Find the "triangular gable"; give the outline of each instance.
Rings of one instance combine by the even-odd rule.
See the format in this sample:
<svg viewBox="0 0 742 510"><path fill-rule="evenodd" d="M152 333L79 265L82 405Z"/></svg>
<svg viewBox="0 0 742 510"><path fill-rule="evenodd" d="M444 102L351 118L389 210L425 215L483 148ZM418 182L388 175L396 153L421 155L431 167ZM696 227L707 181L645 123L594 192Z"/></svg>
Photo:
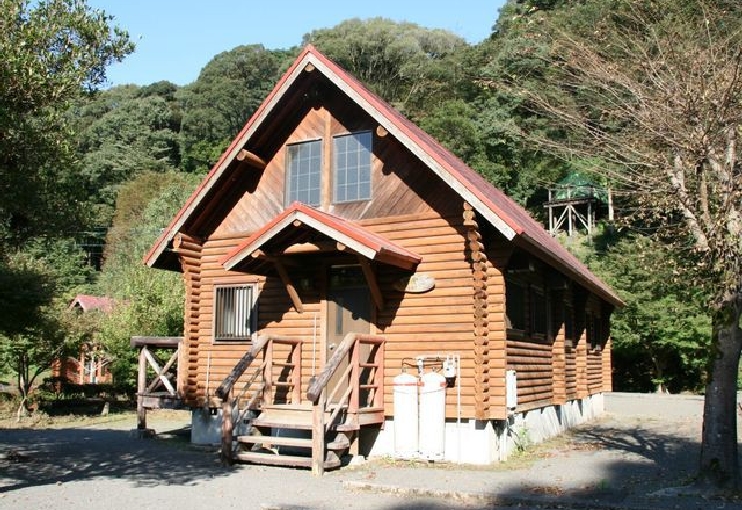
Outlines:
<svg viewBox="0 0 742 510"><path fill-rule="evenodd" d="M259 127L268 119L277 104L305 70L316 69L358 105L437 175L491 224L509 241L519 236L524 243L574 279L614 305L623 305L618 296L571 254L520 206L442 146L433 138L367 89L357 80L327 58L312 46L307 45L210 172L156 242L143 261L152 267L162 255L172 240Z"/></svg>
<svg viewBox="0 0 742 510"><path fill-rule="evenodd" d="M219 261L228 270L235 268L270 241L288 230L308 227L343 245L347 248L370 260L374 260L406 269L411 269L421 262L421 257L357 225L331 214L322 212L301 203L295 202L263 227L244 241Z"/></svg>

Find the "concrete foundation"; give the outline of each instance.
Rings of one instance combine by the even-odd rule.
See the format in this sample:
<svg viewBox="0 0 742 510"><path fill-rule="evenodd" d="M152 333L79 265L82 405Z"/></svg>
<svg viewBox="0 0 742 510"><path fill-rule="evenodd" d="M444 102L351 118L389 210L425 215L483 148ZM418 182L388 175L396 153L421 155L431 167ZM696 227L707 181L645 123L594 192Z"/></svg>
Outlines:
<svg viewBox="0 0 742 510"><path fill-rule="evenodd" d="M511 415L508 420L498 420L484 421L464 419L459 423L455 420L447 420L445 424L445 449L444 460L464 464L485 465L505 460L513 452L561 434L571 427L592 420L603 413L604 403L603 394L596 394L581 400L574 400L560 406L549 406ZM394 447L394 420L388 419L379 433L369 453L370 457L415 458L415 456L397 456Z"/></svg>
<svg viewBox="0 0 742 510"><path fill-rule="evenodd" d="M222 410L219 408L197 408L192 410L191 443L199 445L217 445L221 443L222 415ZM240 435L246 435L249 431L249 423L241 423L237 423L237 433ZM237 420L236 409L232 420Z"/></svg>

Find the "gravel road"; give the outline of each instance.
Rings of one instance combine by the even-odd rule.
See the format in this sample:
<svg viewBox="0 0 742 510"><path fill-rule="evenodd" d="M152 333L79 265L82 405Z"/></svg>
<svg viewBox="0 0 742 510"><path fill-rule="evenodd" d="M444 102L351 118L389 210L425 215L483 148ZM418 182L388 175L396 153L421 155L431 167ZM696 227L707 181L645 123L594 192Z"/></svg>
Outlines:
<svg viewBox="0 0 742 510"><path fill-rule="evenodd" d="M134 416L127 416L96 425L51 429L0 429L0 509L129 509L133 507L157 510L203 508L310 509L355 508L378 510L465 508L595 508L742 509L740 502L680 494L674 488L687 484L697 463L700 445L702 399L695 397L613 394L606 397L606 415L598 421L580 427L571 434L498 466L477 468L438 464L434 466L378 460L313 477L308 471L255 466L221 467L215 448L193 447L182 435L188 415L169 412L161 416L152 412L148 421L158 432L158 438L146 440L133 437Z"/></svg>

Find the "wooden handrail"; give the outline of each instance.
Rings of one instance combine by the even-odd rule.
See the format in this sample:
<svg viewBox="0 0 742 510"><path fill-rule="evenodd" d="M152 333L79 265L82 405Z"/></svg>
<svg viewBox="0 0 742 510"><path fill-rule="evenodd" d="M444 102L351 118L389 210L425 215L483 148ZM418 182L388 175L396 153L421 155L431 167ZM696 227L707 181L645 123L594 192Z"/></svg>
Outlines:
<svg viewBox="0 0 742 510"><path fill-rule="evenodd" d="M344 359L355 342L358 335L354 333L348 333L344 338L328 361L323 371L311 383L307 392L307 396L312 403L316 404L319 397L332 377L339 367L342 360Z"/></svg>
<svg viewBox="0 0 742 510"><path fill-rule="evenodd" d="M228 399L234 385L253 361L258 352L260 352L272 338L271 336L259 336L257 340L253 345L251 349L247 352L243 356L233 368L228 376L222 382L215 392L218 397L223 400Z"/></svg>
<svg viewBox="0 0 742 510"><path fill-rule="evenodd" d="M360 343L379 344L383 344L385 340L383 337L354 333L348 333L345 337L326 364L324 369L309 386L307 393L308 398L312 403L316 403L320 395L340 365L340 364L356 341Z"/></svg>

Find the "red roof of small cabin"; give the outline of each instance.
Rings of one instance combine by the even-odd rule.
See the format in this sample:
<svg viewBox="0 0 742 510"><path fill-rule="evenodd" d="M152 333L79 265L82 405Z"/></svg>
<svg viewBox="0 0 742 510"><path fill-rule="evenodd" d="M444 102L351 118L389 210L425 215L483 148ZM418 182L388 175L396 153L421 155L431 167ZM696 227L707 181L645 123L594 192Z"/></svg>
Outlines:
<svg viewBox="0 0 742 510"><path fill-rule="evenodd" d="M110 298L83 294L78 294L70 303L69 308L80 307L85 312L93 310L99 310L105 313L109 313L112 311L114 304L114 300Z"/></svg>
<svg viewBox="0 0 742 510"><path fill-rule="evenodd" d="M199 204L216 184L259 126L268 119L274 107L309 65L323 74L423 162L509 240L520 239L525 248L607 301L618 306L624 304L611 288L604 283L545 230L541 224L532 218L526 210L495 187L430 136L312 46L308 45L303 50L192 195L167 228L163 232L144 259L146 264L154 266L174 237Z"/></svg>

